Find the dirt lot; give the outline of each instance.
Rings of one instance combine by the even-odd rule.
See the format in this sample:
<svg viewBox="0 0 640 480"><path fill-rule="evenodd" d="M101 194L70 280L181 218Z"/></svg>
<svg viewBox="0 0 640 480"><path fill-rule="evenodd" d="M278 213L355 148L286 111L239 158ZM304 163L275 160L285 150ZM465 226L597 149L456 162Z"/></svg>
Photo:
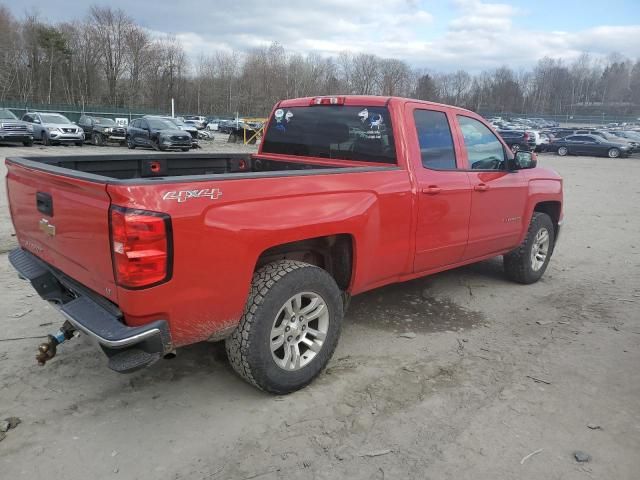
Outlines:
<svg viewBox="0 0 640 480"><path fill-rule="evenodd" d="M15 276L4 255L0 255L0 419L15 415L23 421L0 442L0 478L129 479L274 479L278 478L423 479L637 479L640 466L640 219L640 159L561 158L549 154L540 161L556 169L565 177L567 222L549 270L541 282L528 288L505 281L498 259L354 297L338 349L327 371L310 387L284 398L260 393L234 376L220 344L205 344L179 350L177 358L125 377L107 370L105 360L84 337L63 346L60 356L42 369L34 364L37 339L5 340L16 337L44 335L56 329L62 319ZM3 191L1 231L5 244L11 243ZM572 453L578 449L592 455L589 463L577 463ZM0 148L0 158L26 150ZM415 338L400 337L400 333L415 332ZM85 146L82 153L99 151ZM208 148L227 148L221 143Z"/></svg>

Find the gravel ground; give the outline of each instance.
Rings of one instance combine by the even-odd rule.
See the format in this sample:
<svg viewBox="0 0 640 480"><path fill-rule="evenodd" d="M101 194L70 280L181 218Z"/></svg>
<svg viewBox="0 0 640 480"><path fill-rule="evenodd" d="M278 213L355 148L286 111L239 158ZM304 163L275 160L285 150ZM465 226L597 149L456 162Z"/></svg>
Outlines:
<svg viewBox="0 0 640 480"><path fill-rule="evenodd" d="M63 346L58 357L42 368L34 364L37 339L11 340L7 338L46 335L63 321L54 310L34 296L32 289L17 277L2 254L0 260L0 417L18 416L23 421L0 442L0 477L10 479L41 477L73 479L316 479L597 479L636 480L640 469L640 276L639 160L543 156L540 163L556 168L565 178L567 221L559 247L543 280L530 287L506 282L498 259L363 294L353 299L340 344L328 369L309 388L285 397L266 396L238 379L229 368L221 344L201 344L179 350L177 358L125 377L109 371L101 354L83 337ZM1 227L5 236L10 233L4 202ZM590 462L577 463L575 451L587 452ZM3 157L26 149L1 148ZM81 153L98 151L86 146Z"/></svg>

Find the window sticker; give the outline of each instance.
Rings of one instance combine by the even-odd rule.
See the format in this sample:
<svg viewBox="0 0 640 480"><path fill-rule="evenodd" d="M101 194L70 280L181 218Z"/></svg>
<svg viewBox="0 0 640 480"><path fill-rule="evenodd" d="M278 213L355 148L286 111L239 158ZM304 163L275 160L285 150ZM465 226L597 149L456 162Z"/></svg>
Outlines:
<svg viewBox="0 0 640 480"><path fill-rule="evenodd" d="M275 118L277 123L281 123L281 122L285 115L283 110L281 109L277 109L274 113Z"/></svg>

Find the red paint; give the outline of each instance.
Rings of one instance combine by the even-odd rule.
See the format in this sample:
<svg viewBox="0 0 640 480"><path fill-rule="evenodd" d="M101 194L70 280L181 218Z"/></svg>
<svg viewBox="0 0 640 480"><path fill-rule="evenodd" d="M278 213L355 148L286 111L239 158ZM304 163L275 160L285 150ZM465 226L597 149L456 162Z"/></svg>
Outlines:
<svg viewBox="0 0 640 480"><path fill-rule="evenodd" d="M173 341L178 346L202 341L239 320L243 310L256 262L263 251L284 243L327 235L348 234L353 239L354 255L350 293L357 294L376 287L445 270L505 253L521 243L536 203L544 201L562 202L562 180L555 172L541 168L511 172L470 171L456 115L461 113L485 123L477 114L452 107L397 98L345 96L338 99L346 105L371 106L388 105L392 119L398 159L398 170L218 181L213 176L210 181L135 185L99 184L30 169L7 161L9 196L13 220L21 245L92 289L118 304L130 326L161 318L169 320ZM115 285L109 233L109 205L169 214L173 233L173 269L170 280L152 287L134 290ZM434 109L445 112L452 126L459 171L436 171L423 169L413 116L414 108ZM54 194L58 234L52 239L37 227L42 215L33 207L36 190ZM162 200L168 191L196 190L204 188L219 188L223 194L213 202L208 196L183 202ZM259 149L258 156L334 166L336 161L281 155L263 155ZM316 97L282 101L273 109L309 105ZM380 165L339 161L340 165Z"/></svg>

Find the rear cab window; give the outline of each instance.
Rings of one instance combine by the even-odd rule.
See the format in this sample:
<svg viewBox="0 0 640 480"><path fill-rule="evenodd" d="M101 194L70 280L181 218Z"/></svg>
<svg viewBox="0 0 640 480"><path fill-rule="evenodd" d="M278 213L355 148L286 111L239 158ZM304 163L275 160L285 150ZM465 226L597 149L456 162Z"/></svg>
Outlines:
<svg viewBox="0 0 640 480"><path fill-rule="evenodd" d="M448 119L446 113L439 111L423 109L417 109L413 112L420 149L422 165L425 168L435 170L454 170L457 168L455 151L453 139Z"/></svg>
<svg viewBox="0 0 640 480"><path fill-rule="evenodd" d="M262 153L266 153L342 160L369 162L394 165L397 163L395 143L389 110L386 106L320 105L314 106L290 106L276 109L269 122L262 146Z"/></svg>

